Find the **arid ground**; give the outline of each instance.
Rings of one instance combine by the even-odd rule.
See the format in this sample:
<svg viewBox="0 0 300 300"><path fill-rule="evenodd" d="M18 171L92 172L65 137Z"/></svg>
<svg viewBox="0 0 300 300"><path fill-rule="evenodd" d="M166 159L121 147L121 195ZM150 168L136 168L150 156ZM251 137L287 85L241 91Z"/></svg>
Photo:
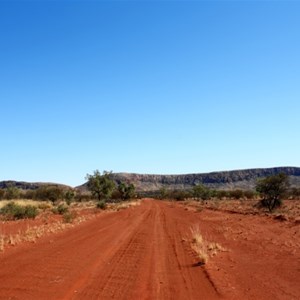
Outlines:
<svg viewBox="0 0 300 300"><path fill-rule="evenodd" d="M33 241L24 241L9 247L0 253L0 299L162 299L300 299L300 226L299 221L259 214L243 213L186 205L165 201L143 200L141 204L117 211L104 211L64 229L55 231L45 230L46 234ZM195 230L200 234L205 244L207 258L205 264L201 264L201 255L195 251ZM3 224L2 230L14 230L15 226Z"/></svg>

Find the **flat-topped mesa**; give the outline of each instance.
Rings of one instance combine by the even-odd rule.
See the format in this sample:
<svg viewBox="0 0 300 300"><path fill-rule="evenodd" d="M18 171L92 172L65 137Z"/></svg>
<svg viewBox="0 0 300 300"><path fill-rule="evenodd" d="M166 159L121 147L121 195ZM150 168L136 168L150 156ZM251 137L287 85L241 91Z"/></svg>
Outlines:
<svg viewBox="0 0 300 300"><path fill-rule="evenodd" d="M284 173L289 176L290 183L292 187L300 188L300 167L277 167L275 168L269 168L249 169L228 171L204 173L170 175L148 174L126 173L113 173L112 176L116 183L125 182L129 182L134 184L137 192L146 192L157 191L162 188L171 189L169 190L189 189L198 184L203 184L209 188L230 190L233 189L240 189L245 190L254 189L257 179L281 173ZM13 187L25 190L31 189L33 190L43 186L51 185L69 189L70 187L66 185L56 183L52 183L34 182L36 183L8 180L10 181L0 181L0 189L4 188ZM86 184L84 184L75 188L82 191L87 190Z"/></svg>
<svg viewBox="0 0 300 300"><path fill-rule="evenodd" d="M294 167L278 167L274 168L249 169L229 171L205 173L174 175L134 174L136 173L114 173L113 178L116 182L125 181L133 183L136 187L137 191L153 191L158 190L163 187L169 189L189 189L198 184L203 184L208 187L216 189L235 189L237 188L245 190L254 188L258 178L284 173L290 177L290 182L292 186L300 187L300 168Z"/></svg>

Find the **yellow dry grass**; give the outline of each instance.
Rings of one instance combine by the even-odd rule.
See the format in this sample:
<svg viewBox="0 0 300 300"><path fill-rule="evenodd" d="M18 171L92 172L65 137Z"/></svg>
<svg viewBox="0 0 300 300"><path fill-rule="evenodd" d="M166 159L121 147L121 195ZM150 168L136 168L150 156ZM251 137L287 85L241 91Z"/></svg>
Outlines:
<svg viewBox="0 0 300 300"><path fill-rule="evenodd" d="M226 251L226 249L222 247L219 243L207 241L203 236L200 229L199 225L194 225L196 226L191 227L191 236L192 234L191 246L197 255L199 259L199 263L202 264L206 264L208 261L210 257L214 256L220 251Z"/></svg>
<svg viewBox="0 0 300 300"><path fill-rule="evenodd" d="M49 201L40 201L24 199L13 199L11 200L4 200L0 201L0 209L7 204L13 202L21 206L25 206L29 205L34 206L41 209L51 208L52 206L51 202Z"/></svg>
<svg viewBox="0 0 300 300"><path fill-rule="evenodd" d="M126 209L130 207L140 206L139 205L141 204L141 200L133 200L131 201L127 201L114 204L109 205L109 207L107 208L115 210Z"/></svg>

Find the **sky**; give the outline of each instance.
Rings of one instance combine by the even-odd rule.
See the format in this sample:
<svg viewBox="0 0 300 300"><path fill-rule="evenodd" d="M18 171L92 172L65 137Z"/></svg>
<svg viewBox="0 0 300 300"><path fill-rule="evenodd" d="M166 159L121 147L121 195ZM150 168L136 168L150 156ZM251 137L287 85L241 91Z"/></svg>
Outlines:
<svg viewBox="0 0 300 300"><path fill-rule="evenodd" d="M179 174L281 166L300 166L300 55L300 1L101 1L0 1L0 120L1 132L0 155L0 180L13 180L55 182L76 186L84 183L86 174L97 170L103 171L163 174Z"/></svg>

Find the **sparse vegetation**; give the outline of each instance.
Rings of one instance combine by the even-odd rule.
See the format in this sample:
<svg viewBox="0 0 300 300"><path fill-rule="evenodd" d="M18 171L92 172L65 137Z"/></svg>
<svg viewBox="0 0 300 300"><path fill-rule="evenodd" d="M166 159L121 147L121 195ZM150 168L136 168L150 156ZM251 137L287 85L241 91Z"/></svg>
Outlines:
<svg viewBox="0 0 300 300"><path fill-rule="evenodd" d="M205 200L210 199L210 198L212 194L210 189L206 187L202 184L199 184L193 187L193 197L197 199Z"/></svg>
<svg viewBox="0 0 300 300"><path fill-rule="evenodd" d="M19 198L20 194L20 190L18 188L14 187L8 187L5 191L5 193L4 198L8 200L17 199Z"/></svg>
<svg viewBox="0 0 300 300"><path fill-rule="evenodd" d="M1 208L0 213L4 218L9 220L24 219L29 218L33 219L38 215L38 211L37 207L30 205L22 206L17 204L13 202L10 202Z"/></svg>
<svg viewBox="0 0 300 300"><path fill-rule="evenodd" d="M63 204L59 204L58 206L53 208L52 211L53 213L62 215L68 212L68 210L69 210L67 206Z"/></svg>
<svg viewBox="0 0 300 300"><path fill-rule="evenodd" d="M71 203L74 199L76 195L75 191L74 190L70 190L70 189L66 191L65 190L64 196L65 202L66 200L67 205L71 205Z"/></svg>
<svg viewBox="0 0 300 300"><path fill-rule="evenodd" d="M66 223L73 223L74 220L76 216L74 212L66 211L68 212L63 213L63 222Z"/></svg>
<svg viewBox="0 0 300 300"><path fill-rule="evenodd" d="M57 186L46 186L38 188L35 192L34 197L34 198L39 200L50 201L54 204L57 200L62 199L63 197L64 192L62 188Z"/></svg>
<svg viewBox="0 0 300 300"><path fill-rule="evenodd" d="M107 206L106 201L102 200L101 200L97 202L97 208L104 210L108 207Z"/></svg>
<svg viewBox="0 0 300 300"><path fill-rule="evenodd" d="M167 199L169 195L169 194L168 190L164 187L163 187L159 190L159 194L158 198L162 200L165 199Z"/></svg>

